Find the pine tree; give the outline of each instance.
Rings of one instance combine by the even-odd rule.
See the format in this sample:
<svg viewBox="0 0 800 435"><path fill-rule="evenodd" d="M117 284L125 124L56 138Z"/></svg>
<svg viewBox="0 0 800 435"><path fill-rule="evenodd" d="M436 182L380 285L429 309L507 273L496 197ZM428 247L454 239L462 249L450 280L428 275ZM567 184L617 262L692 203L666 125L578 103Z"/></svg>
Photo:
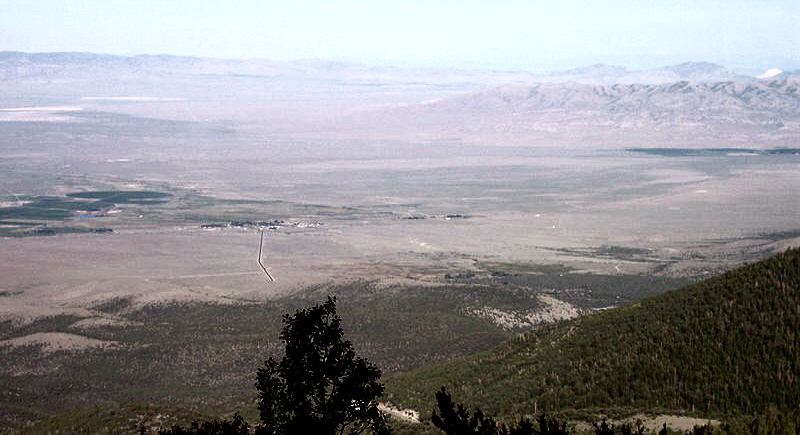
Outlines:
<svg viewBox="0 0 800 435"><path fill-rule="evenodd" d="M378 381L381 375L380 370L363 358L356 356L350 341L345 340L340 318L336 313L335 298L329 297L327 301L321 305L299 310L293 315L283 315L284 328L280 336L285 345L285 355L279 362L270 357L258 371L256 385L259 395L259 408L262 425L259 432L269 434L317 434L321 435L375 433L389 433L385 418L379 410L376 399L382 395L384 388Z"/></svg>

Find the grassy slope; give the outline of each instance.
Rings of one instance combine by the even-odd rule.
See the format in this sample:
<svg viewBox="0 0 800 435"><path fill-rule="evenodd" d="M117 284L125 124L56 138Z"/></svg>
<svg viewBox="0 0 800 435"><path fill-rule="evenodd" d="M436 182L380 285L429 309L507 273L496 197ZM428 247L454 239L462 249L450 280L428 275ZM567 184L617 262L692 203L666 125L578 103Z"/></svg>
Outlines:
<svg viewBox="0 0 800 435"><path fill-rule="evenodd" d="M389 378L387 384L390 400L403 407L412 407L426 412L432 408L434 392L444 384L457 399L503 417L532 413L535 403L539 411L558 412L607 408L683 411L714 415L758 412L768 404L796 408L800 401L800 250L790 250L785 253L684 288L646 299L639 303L564 322L514 339L493 350Z"/></svg>

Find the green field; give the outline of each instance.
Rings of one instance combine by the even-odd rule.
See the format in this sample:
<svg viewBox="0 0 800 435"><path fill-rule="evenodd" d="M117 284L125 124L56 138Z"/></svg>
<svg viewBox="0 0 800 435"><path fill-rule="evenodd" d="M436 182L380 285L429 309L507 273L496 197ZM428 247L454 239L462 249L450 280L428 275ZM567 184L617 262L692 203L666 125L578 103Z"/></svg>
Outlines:
<svg viewBox="0 0 800 435"><path fill-rule="evenodd" d="M172 195L168 193L153 191L91 191L89 192L82 192L70 193L66 195L68 198L83 199L91 199L95 200L92 204L99 205L110 206L122 204L151 205L166 204Z"/></svg>
<svg viewBox="0 0 800 435"><path fill-rule="evenodd" d="M29 220L62 221L77 217L80 212L95 212L121 204L152 205L165 204L171 195L167 193L152 191L95 191L70 193L64 197L48 196L33 197L28 202L16 207L6 207L0 208L0 221L11 219Z"/></svg>

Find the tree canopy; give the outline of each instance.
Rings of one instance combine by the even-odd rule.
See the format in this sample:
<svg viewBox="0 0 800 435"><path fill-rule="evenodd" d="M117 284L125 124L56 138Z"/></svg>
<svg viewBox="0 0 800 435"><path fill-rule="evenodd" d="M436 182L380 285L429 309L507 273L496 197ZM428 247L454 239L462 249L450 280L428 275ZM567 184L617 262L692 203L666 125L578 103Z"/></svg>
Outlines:
<svg viewBox="0 0 800 435"><path fill-rule="evenodd" d="M385 418L378 408L377 398L383 394L384 386L378 382L381 375L380 370L365 359L356 355L351 342L345 339L340 318L336 313L335 298L329 297L323 304L296 311L294 315L283 315L284 328L280 336L285 345L285 354L280 361L270 357L258 371L256 385L259 395L259 410L264 434L299 434L312 433L321 435L375 433L388 433L388 427Z"/></svg>

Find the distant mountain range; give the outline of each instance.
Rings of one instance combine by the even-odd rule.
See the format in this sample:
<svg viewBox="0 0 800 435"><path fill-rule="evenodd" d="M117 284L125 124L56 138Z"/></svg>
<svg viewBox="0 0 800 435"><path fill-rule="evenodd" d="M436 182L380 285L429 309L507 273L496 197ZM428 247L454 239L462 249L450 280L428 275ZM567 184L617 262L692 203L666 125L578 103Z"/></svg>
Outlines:
<svg viewBox="0 0 800 435"><path fill-rule="evenodd" d="M590 144L614 146L626 143L636 143L647 146L756 146L795 146L800 133L800 76L780 74L768 80L710 81L681 81L658 84L584 84L575 82L501 86L466 94L359 115L352 122L361 122L361 130L368 131L373 124L387 131L414 131L420 140L447 138L474 142L555 145L563 144L574 145ZM692 74L707 77L709 68L702 68ZM677 68L685 76L689 73L683 68Z"/></svg>
<svg viewBox="0 0 800 435"><path fill-rule="evenodd" d="M758 80L754 77L737 74L720 65L706 62L689 62L647 70L629 70L622 66L600 64L549 73L536 73L525 71L437 69L384 67L320 60L274 61L259 59L238 60L161 55L124 56L74 52L52 53L30 53L5 51L0 53L0 78L18 80L61 75L107 72L145 74L252 75L268 78L295 74L320 78L340 79L347 78L355 82L369 80L390 83L412 82L422 80L427 83L476 84L482 87L494 84L525 84L571 82L590 84L659 84L679 81L710 82Z"/></svg>
<svg viewBox="0 0 800 435"><path fill-rule="evenodd" d="M707 82L740 81L754 79L751 77L734 73L719 65L706 62L687 62L679 64L646 70L632 71L620 66L599 64L586 67L552 73L542 76L542 81L551 83L556 82L572 82L590 84L653 84L670 83L680 81Z"/></svg>
<svg viewBox="0 0 800 435"><path fill-rule="evenodd" d="M488 109L502 117L506 113L529 113L539 111L558 110L572 112L601 112L619 120L640 118L658 120L665 117L695 121L713 120L723 122L741 122L736 118L737 113L765 114L767 118L774 118L781 115L794 116L800 113L800 80L775 80L764 82L704 82L680 81L663 84L636 84L590 85L574 83L545 84L529 86L504 86L462 96L425 104L426 110L436 111L468 113L475 110L482 112Z"/></svg>
<svg viewBox="0 0 800 435"><path fill-rule="evenodd" d="M795 147L800 133L800 74L773 68L758 77L742 75L710 62L690 62L648 70L633 71L621 66L597 65L546 74L513 71L389 68L316 60L285 62L262 60L228 60L163 55L121 56L84 53L36 53L0 52L0 98L9 107L34 104L74 105L102 110L129 110L137 102L172 101L172 105L148 106L145 115L196 118L240 121L280 136L415 141L444 141L564 146Z"/></svg>

